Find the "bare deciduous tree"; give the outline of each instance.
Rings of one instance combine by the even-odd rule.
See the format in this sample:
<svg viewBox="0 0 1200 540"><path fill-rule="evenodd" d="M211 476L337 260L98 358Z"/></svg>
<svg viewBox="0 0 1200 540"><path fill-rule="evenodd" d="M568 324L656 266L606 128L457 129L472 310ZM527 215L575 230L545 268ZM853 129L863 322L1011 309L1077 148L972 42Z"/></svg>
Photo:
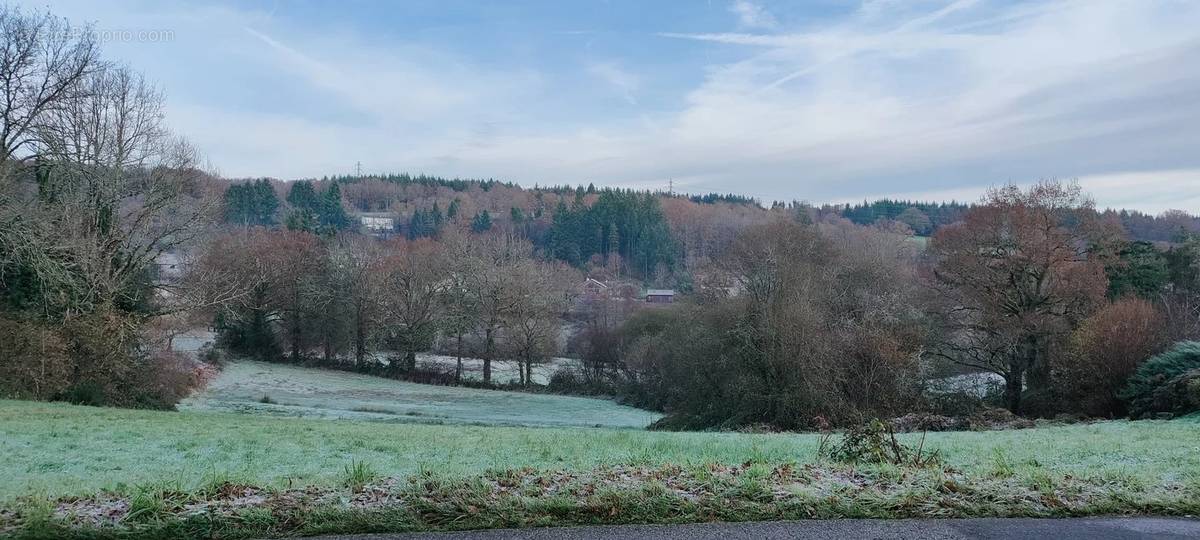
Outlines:
<svg viewBox="0 0 1200 540"><path fill-rule="evenodd" d="M439 317L440 301L448 284L445 249L443 245L429 239L410 241L398 239L391 246L390 252L383 263L384 272L382 284L383 300L382 304L384 328L387 338L402 354L404 367L411 370L415 367L417 351L428 347L435 336ZM392 371L399 371L401 363L393 360L391 367Z"/></svg>
<svg viewBox="0 0 1200 540"><path fill-rule="evenodd" d="M0 180L7 179L13 161L29 160L41 155L44 145L37 132L45 126L48 114L53 113L85 96L87 91L82 82L92 74L103 69L95 34L90 27L72 27L66 20L44 12L26 12L12 6L0 6L0 118Z"/></svg>
<svg viewBox="0 0 1200 540"><path fill-rule="evenodd" d="M940 311L949 330L937 353L956 363L996 373L1005 379L1005 401L1011 412L1020 413L1025 383L1041 386L1049 380L1051 351L1103 300L1108 283L1104 270L1105 246L1115 231L1096 219L1090 200L1083 196L1077 184L1046 181L1024 191L1013 185L989 191L982 205L971 209L960 223L943 228L933 238L930 251L936 259L934 277L944 305Z"/></svg>
<svg viewBox="0 0 1200 540"><path fill-rule="evenodd" d="M535 363L544 362L557 352L562 316L570 305L572 285L578 281L578 275L560 263L547 263L530 260L516 268L519 279L512 281L513 297L517 300L505 318L505 347L511 357L517 360L520 384L526 386L532 383L532 368Z"/></svg>

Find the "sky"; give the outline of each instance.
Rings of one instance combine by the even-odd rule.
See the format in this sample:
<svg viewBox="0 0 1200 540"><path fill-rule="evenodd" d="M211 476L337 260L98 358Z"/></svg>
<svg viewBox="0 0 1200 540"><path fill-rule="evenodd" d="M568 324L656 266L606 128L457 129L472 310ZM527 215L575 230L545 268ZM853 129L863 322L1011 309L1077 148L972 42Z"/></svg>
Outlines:
<svg viewBox="0 0 1200 540"><path fill-rule="evenodd" d="M359 162L366 173L406 172L515 181L523 185L580 184L747 194L768 201L850 202L884 197L974 201L990 186L1050 178L1077 179L1102 207L1124 207L1155 213L1174 208L1200 214L1200 2L1192 0L1084 0L1080 1L938 0L679 1L567 0L494 2L448 0L230 2L44 0L25 3L97 28L109 58L137 68L166 92L169 125L201 149L213 169L228 177L300 178L352 173Z"/></svg>

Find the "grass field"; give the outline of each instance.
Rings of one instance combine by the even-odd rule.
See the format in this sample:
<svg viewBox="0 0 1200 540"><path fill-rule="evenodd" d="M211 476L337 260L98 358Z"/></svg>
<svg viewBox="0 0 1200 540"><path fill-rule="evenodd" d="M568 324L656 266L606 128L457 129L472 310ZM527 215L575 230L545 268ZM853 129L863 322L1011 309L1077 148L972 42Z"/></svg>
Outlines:
<svg viewBox="0 0 1200 540"><path fill-rule="evenodd" d="M267 415L366 420L385 422L529 426L550 426L642 428L659 418L657 414L598 399L416 384L346 372L303 368L288 365L248 361L228 363L217 379L211 382L205 390L180 404L179 409L187 411L224 411Z"/></svg>
<svg viewBox="0 0 1200 540"><path fill-rule="evenodd" d="M0 493L8 498L32 492L51 496L74 495L164 481L181 490L197 489L210 482L228 480L278 487L301 484L337 484L350 462L367 462L382 476L405 476L426 471L451 475L477 474L490 469L521 468L585 470L600 466L763 462L807 464L815 459L818 434L675 433L611 429L538 428L422 425L277 417L197 411L177 412L139 411L20 401L0 401ZM940 450L950 466L968 473L984 473L1004 464L1018 471L1049 471L1077 476L1113 477L1150 486L1200 479L1200 422L1110 422L1011 431L930 433L925 448Z"/></svg>
<svg viewBox="0 0 1200 540"><path fill-rule="evenodd" d="M236 363L215 386L180 412L136 411L17 401L0 402L0 537L244 538L342 532L378 532L582 524L853 517L1051 516L1113 514L1200 514L1200 423L1193 419L1065 425L1013 431L930 433L923 448L941 453L942 462L932 467L839 464L818 457L819 434L672 433L615 428L544 427L576 414L633 415L610 402L409 385L339 373L319 373L273 365ZM443 425L387 421L402 414L357 412L352 409L387 405L400 412L443 399L437 410L454 411ZM535 427L472 425L468 422L509 421L513 413L500 409L517 403ZM278 405L255 403L262 392L269 392ZM567 403L596 411L552 410ZM533 397L565 400L531 405ZM901 437L917 445L920 434Z"/></svg>

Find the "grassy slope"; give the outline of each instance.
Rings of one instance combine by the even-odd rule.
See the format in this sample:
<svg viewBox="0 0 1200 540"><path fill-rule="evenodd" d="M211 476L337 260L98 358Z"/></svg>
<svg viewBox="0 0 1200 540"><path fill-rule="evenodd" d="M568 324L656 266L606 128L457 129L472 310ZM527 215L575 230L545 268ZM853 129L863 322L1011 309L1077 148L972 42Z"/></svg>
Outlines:
<svg viewBox="0 0 1200 540"><path fill-rule="evenodd" d="M615 464L641 465L723 463L805 463L813 461L818 436L803 434L665 433L628 430L421 425L274 417L210 412L159 412L93 408L51 403L0 400L0 500L31 493L52 496L89 493L98 489L154 483L188 491L222 479L259 485L332 484L342 481L344 467L353 460L369 463L379 475L400 477L425 471L448 475L471 475L491 469L520 468L583 470ZM969 474L989 474L997 469L1009 469L1017 475L1051 472L1083 478L1113 479L1145 485L1200 481L1200 422L1105 422L1101 423L999 432L930 433L924 446L941 450L949 466Z"/></svg>
<svg viewBox="0 0 1200 540"><path fill-rule="evenodd" d="M497 425L642 428L658 418L657 414L617 404L608 400L414 384L346 372L303 368L281 364L242 361L228 364L217 379L211 382L206 390L182 403L180 409L193 410L246 412L259 414L400 422ZM260 403L265 395L275 403Z"/></svg>

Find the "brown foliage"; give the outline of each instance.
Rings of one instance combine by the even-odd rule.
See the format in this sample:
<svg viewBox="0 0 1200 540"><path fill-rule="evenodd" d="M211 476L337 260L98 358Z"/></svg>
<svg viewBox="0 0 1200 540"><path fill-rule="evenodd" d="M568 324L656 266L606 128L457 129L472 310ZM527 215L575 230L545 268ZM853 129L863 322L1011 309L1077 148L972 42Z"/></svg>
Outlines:
<svg viewBox="0 0 1200 540"><path fill-rule="evenodd" d="M914 404L916 396L915 374L924 337L921 312L912 307L916 289L911 249L903 237L846 224L804 225L782 219L747 229L731 247L725 271L736 278L743 293L731 298L713 298L698 306L683 305L666 313L636 317L626 324L628 364L646 388L638 399L674 414L660 426L694 428L765 423L784 429L810 428L817 416L842 426L874 416L893 415Z"/></svg>
<svg viewBox="0 0 1200 540"><path fill-rule="evenodd" d="M72 367L66 343L50 326L32 321L19 321L7 318L0 318L0 386L0 397L15 398L49 399L61 393L69 386Z"/></svg>
<svg viewBox="0 0 1200 540"><path fill-rule="evenodd" d="M939 310L949 331L939 354L955 362L1000 374L1006 381L1005 395L1008 409L1020 413L1022 392L1027 379L1032 388L1044 389L1049 383L1052 355L1078 324L1103 302L1108 283L1104 268L1110 242L1121 233L1106 222L1101 222L1077 185L1043 181L1025 192L1013 185L990 191L983 205L972 208L960 223L940 229L931 242L931 255L937 260L934 274L942 304Z"/></svg>
<svg viewBox="0 0 1200 540"><path fill-rule="evenodd" d="M1071 410L1094 416L1118 417L1126 414L1125 404L1117 398L1117 393L1125 384L1128 378L1142 362L1161 351L1167 343L1163 331L1164 317L1150 302L1129 296L1106 306L1084 322L1072 337L1070 351L1055 370L1056 387L1066 401L1065 406Z"/></svg>

